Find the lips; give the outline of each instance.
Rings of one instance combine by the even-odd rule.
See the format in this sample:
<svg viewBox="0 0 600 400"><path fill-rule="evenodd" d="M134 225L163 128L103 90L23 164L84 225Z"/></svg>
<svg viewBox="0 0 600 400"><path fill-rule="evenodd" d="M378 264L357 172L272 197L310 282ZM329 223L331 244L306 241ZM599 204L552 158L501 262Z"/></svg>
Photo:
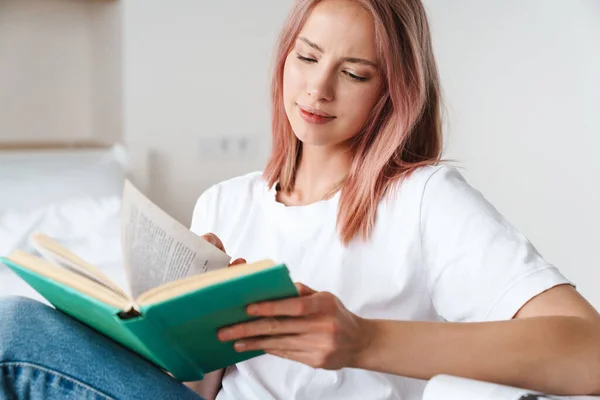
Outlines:
<svg viewBox="0 0 600 400"><path fill-rule="evenodd" d="M322 110L320 110L310 106L298 105L300 109L306 112L307 113L327 118L334 118L336 117Z"/></svg>
<svg viewBox="0 0 600 400"><path fill-rule="evenodd" d="M322 110L320 110L310 106L298 105L300 115L306 122L314 124L322 124L327 123L331 121L336 118L336 117Z"/></svg>

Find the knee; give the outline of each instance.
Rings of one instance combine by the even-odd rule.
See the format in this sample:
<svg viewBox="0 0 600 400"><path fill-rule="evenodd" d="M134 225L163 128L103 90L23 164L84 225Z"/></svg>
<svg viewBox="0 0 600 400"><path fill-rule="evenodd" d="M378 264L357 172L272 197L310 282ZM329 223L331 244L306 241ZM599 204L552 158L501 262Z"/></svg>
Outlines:
<svg viewBox="0 0 600 400"><path fill-rule="evenodd" d="M18 296L8 296L6 297L0 297L0 321L2 321L0 328L10 327L14 325L22 325L23 321L33 316L46 312L46 310L51 308L35 300L29 298Z"/></svg>
<svg viewBox="0 0 600 400"><path fill-rule="evenodd" d="M27 333L35 332L42 328L39 324L44 315L52 311L53 309L35 300L28 298L16 296L0 297L0 361L4 360L8 350L17 345L22 345L28 342Z"/></svg>

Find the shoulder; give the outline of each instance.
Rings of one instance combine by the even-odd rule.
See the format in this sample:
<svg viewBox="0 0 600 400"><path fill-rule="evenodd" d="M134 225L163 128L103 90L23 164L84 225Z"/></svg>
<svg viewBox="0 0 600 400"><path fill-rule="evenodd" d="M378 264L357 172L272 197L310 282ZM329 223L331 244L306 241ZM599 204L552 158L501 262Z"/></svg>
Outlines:
<svg viewBox="0 0 600 400"><path fill-rule="evenodd" d="M457 167L446 165L440 165L423 172L418 184L420 192L417 209L423 233L429 228L429 232L437 233L451 229L456 230L472 228L477 226L477 235L497 229L512 229L509 224L495 206L486 198L482 192L470 184Z"/></svg>
<svg viewBox="0 0 600 400"><path fill-rule="evenodd" d="M421 202L421 208L424 212L431 208L450 213L465 213L482 212L487 214L496 212L495 208L491 204L480 191L471 185L459 170L455 167L444 165L438 167L428 175L422 187Z"/></svg>
<svg viewBox="0 0 600 400"><path fill-rule="evenodd" d="M420 167L407 176L397 182L392 188L390 196L393 201L404 199L416 200L420 202L425 196L430 197L431 192L437 193L450 191L468 185L465 179L456 167L445 164Z"/></svg>
<svg viewBox="0 0 600 400"><path fill-rule="evenodd" d="M440 164L433 166L428 166L417 169L408 179L408 181L413 181L424 190L432 186L449 184L450 185L460 182L466 182L465 178L457 168L447 164Z"/></svg>
<svg viewBox="0 0 600 400"><path fill-rule="evenodd" d="M387 214L391 214L387 218L409 214L416 218L415 222L419 221L421 217L433 214L456 214L471 213L475 211L487 213L492 212L491 208L493 208L480 192L470 185L458 168L445 164L421 167L415 170L411 174L400 180L392 187L380 210Z"/></svg>

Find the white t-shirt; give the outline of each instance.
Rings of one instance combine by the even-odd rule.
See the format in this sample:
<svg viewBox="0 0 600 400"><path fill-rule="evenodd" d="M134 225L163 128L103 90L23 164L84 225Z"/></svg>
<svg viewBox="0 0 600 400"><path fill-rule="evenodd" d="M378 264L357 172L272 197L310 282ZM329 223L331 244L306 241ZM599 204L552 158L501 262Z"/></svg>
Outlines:
<svg viewBox="0 0 600 400"><path fill-rule="evenodd" d="M286 206L276 201L274 188L269 189L260 171L217 184L202 194L195 207L191 230L198 234L213 232L223 241L226 250L233 258L242 257L251 262L266 258L287 264L293 280L319 291L328 291L336 295L349 310L362 317L379 319L459 322L509 320L529 299L558 284L570 283L556 268L544 261L529 241L513 227L451 166L436 166L419 168L379 204L374 230L368 243L355 238L346 248L341 243L335 230L339 192L333 198L304 206ZM335 371L316 369L303 364L269 355L263 355L230 367L226 371L218 400L243 399L269 400L274 399L391 399L414 400L421 399L425 381L388 374L348 368Z"/></svg>

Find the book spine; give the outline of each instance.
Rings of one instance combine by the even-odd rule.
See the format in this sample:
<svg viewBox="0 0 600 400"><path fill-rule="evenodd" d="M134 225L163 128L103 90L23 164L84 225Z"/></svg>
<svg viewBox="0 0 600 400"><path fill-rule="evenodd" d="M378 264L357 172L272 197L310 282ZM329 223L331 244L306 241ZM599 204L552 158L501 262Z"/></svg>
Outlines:
<svg viewBox="0 0 600 400"><path fill-rule="evenodd" d="M122 318L122 312L114 315L117 324L121 326L121 331L126 334L126 341L122 334L119 338L109 334L110 337L136 353L147 360L159 367L163 368L154 357L154 352L147 346L145 341L139 336L138 329L134 328L136 324L128 323L134 319L130 318ZM144 323L140 321L137 323Z"/></svg>
<svg viewBox="0 0 600 400"><path fill-rule="evenodd" d="M204 376L204 371L184 353L178 345L169 339L164 330L167 325L163 325L155 317L146 319L144 313L137 317L122 321L127 326L129 331L134 335L139 343L143 345L146 350L144 356L151 362L172 375L175 378L181 381L193 381L202 380Z"/></svg>

